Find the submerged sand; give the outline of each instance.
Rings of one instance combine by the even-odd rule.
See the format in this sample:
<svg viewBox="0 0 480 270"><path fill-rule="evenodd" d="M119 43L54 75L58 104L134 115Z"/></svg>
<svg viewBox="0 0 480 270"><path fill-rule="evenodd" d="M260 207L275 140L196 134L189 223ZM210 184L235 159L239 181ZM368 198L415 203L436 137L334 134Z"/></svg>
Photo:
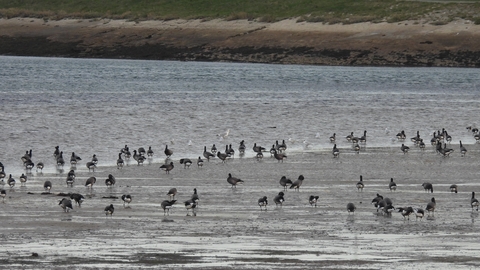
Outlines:
<svg viewBox="0 0 480 270"><path fill-rule="evenodd" d="M99 269L124 268L201 269L304 269L311 268L346 269L409 269L413 268L466 269L480 267L478 212L470 208L470 192L479 190L478 174L479 144L467 145L468 152L465 157L460 156L457 145L450 145L456 151L448 158L436 154L432 146L423 151L413 146L409 154L402 154L399 144L389 148L369 148L367 144L358 155L349 147L341 148L340 158L334 159L330 151L305 151L298 153L287 152L288 158L281 164L267 154L259 161L252 157L235 157L224 164L218 159L212 160L199 169L195 164L185 169L173 158L176 167L170 174L160 171L158 162L138 166L132 162L122 169L100 166L94 173L79 165L75 185L68 188L65 183L67 168L54 174L31 173L25 187L4 188L8 191L5 203L0 203L2 250L0 254L1 268L12 269L65 268ZM395 211L391 217L378 213L370 203L377 193L392 199L396 207L410 206L424 208L433 196L438 201L435 213L418 220L412 215L408 221ZM278 182L283 175L295 180L300 174L306 177L298 193L290 189L285 192L285 204L276 208L272 198L282 190ZM76 205L70 213L64 213L57 203L62 198L56 194L70 192L82 193L86 198L81 208ZM177 203L167 216L160 207L169 189L178 188ZM183 205L193 192L196 187L201 200L195 215L188 214ZM232 189L226 180L229 173L244 180L244 185ZM266 212L260 210L256 200L266 195L270 203ZM85 181L90 175L98 178L92 192L85 188ZM52 195L42 195L45 179L53 182ZM118 181L113 188L105 187L104 180L112 173ZM124 207L120 198L122 194L132 194L133 200L129 207ZM115 206L113 217L106 217L103 210L109 203ZM425 182L432 182L434 193L426 193L420 185ZM352 202L358 207L354 215L346 213L347 202ZM317 207L312 207L307 200L310 195L320 196ZM389 179L393 177L399 188L394 193L388 189ZM366 185L362 193L355 186L361 174ZM452 194L448 187L456 183L460 192Z"/></svg>

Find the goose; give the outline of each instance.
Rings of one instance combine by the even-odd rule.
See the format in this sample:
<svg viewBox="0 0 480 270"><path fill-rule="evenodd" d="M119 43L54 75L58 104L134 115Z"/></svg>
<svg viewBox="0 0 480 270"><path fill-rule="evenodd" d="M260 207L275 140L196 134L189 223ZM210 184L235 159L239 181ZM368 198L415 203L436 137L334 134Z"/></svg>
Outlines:
<svg viewBox="0 0 480 270"><path fill-rule="evenodd" d="M177 194L177 190L176 188L172 188L168 191L167 196L171 197L170 198L170 200L174 199L176 194Z"/></svg>
<svg viewBox="0 0 480 270"><path fill-rule="evenodd" d="M396 183L392 180L394 179L392 177L389 184L389 187L390 191L396 191L397 187Z"/></svg>
<svg viewBox="0 0 480 270"><path fill-rule="evenodd" d="M109 174L107 180L106 178L105 183L107 187L111 187L115 185L116 181L115 177L111 174Z"/></svg>
<svg viewBox="0 0 480 270"><path fill-rule="evenodd" d="M22 173L22 174L19 179L21 183L21 186L25 186L25 185L27 181L27 176Z"/></svg>
<svg viewBox="0 0 480 270"><path fill-rule="evenodd" d="M145 148L141 147L138 149L138 154L142 156L145 156L146 155L146 151Z"/></svg>
<svg viewBox="0 0 480 270"><path fill-rule="evenodd" d="M384 199L379 200L377 204L376 202L377 213L380 210L384 212L385 213L389 210L394 210L390 207L387 206L392 205L393 205L393 203L391 199L387 198L382 198Z"/></svg>
<svg viewBox="0 0 480 270"><path fill-rule="evenodd" d="M462 155L462 157L465 156L466 152L467 154L467 150L463 145L461 141L460 140L460 151Z"/></svg>
<svg viewBox="0 0 480 270"><path fill-rule="evenodd" d="M365 144L367 139L366 133L368 132L365 130L364 131L363 137L362 135L359 139L359 142Z"/></svg>
<svg viewBox="0 0 480 270"><path fill-rule="evenodd" d="M452 136L448 134L446 130L445 129L445 133L444 137L445 135L445 140L447 143L451 143L452 139Z"/></svg>
<svg viewBox="0 0 480 270"><path fill-rule="evenodd" d="M64 212L68 212L73 209L72 202L71 200L67 198L63 198L59 203L60 207L62 207L64 210Z"/></svg>
<svg viewBox="0 0 480 270"><path fill-rule="evenodd" d="M204 163L203 159L201 159L200 155L197 160L197 166L199 167L203 167L203 163Z"/></svg>
<svg viewBox="0 0 480 270"><path fill-rule="evenodd" d="M472 192L472 197L470 203L472 208L472 212L474 207L475 207L477 212L480 204L480 203L475 197L475 192Z"/></svg>
<svg viewBox="0 0 480 270"><path fill-rule="evenodd" d="M199 195L197 194L197 190L198 189L194 188L194 192L191 197L191 201L192 199L194 203L195 202L198 206L199 199Z"/></svg>
<svg viewBox="0 0 480 270"><path fill-rule="evenodd" d="M94 172L96 167L96 164L91 161L89 162L88 163L87 161L86 166L89 170L89 172L92 171Z"/></svg>
<svg viewBox="0 0 480 270"><path fill-rule="evenodd" d="M399 141L403 141L407 138L406 137L404 130L400 131L402 132L397 133L397 134L396 136Z"/></svg>
<svg viewBox="0 0 480 270"><path fill-rule="evenodd" d="M286 151L287 147L286 142L285 144L285 140L282 140L282 142L279 146L278 144L278 148L277 148L279 152L283 152Z"/></svg>
<svg viewBox="0 0 480 270"><path fill-rule="evenodd" d="M66 181L67 187L73 187L74 181L75 178L71 176L67 176Z"/></svg>
<svg viewBox="0 0 480 270"><path fill-rule="evenodd" d="M244 143L245 143L243 139L240 143L240 145L238 149L240 154L241 154L241 155L245 153L246 147Z"/></svg>
<svg viewBox="0 0 480 270"><path fill-rule="evenodd" d="M172 208L176 201L177 200L170 200L172 201L164 200L161 204L161 206L164 211L164 216L167 212L169 216L169 212L171 208Z"/></svg>
<svg viewBox="0 0 480 270"><path fill-rule="evenodd" d="M147 156L149 157L153 157L154 153L151 146L149 146L149 149L147 151Z"/></svg>
<svg viewBox="0 0 480 270"><path fill-rule="evenodd" d="M81 203L82 204L84 200L84 196L80 194L76 193L72 193L71 195L70 193L70 198L74 200L79 207L81 207Z"/></svg>
<svg viewBox="0 0 480 270"><path fill-rule="evenodd" d="M124 160L122 158L122 153L120 153L119 152L118 157L116 165L117 163L117 169L118 169L122 168L124 164Z"/></svg>
<svg viewBox="0 0 480 270"><path fill-rule="evenodd" d="M256 153L266 151L266 149L264 147L258 146L257 145L255 142L253 147L254 148L252 148L254 152L258 152Z"/></svg>
<svg viewBox="0 0 480 270"><path fill-rule="evenodd" d="M93 164L97 165L98 163L98 159L96 155L97 154L93 154L91 161Z"/></svg>
<svg viewBox="0 0 480 270"><path fill-rule="evenodd" d="M124 148L124 153L123 151L124 157L127 161L128 160L129 160L131 156L131 152L130 152L128 147L126 145L126 148Z"/></svg>
<svg viewBox="0 0 480 270"><path fill-rule="evenodd" d="M187 167L189 168L192 163L192 161L190 159L186 158L181 158L179 162L184 165L184 168L188 168Z"/></svg>
<svg viewBox="0 0 480 270"><path fill-rule="evenodd" d="M274 201L277 207L278 205L282 206L284 201L285 201L284 196L284 192L279 192L278 195L277 194L274 198Z"/></svg>
<svg viewBox="0 0 480 270"><path fill-rule="evenodd" d="M375 198L371 200L373 201L370 203L374 204L375 208L377 208L380 201L381 201L385 198L383 196L377 193Z"/></svg>
<svg viewBox="0 0 480 270"><path fill-rule="evenodd" d="M0 181L1 179L3 184L3 180L6 176L6 174L4 170L3 163L1 167L0 165Z"/></svg>
<svg viewBox="0 0 480 270"><path fill-rule="evenodd" d="M427 182L426 182L422 184L423 187L426 192L431 191L429 192L433 193L433 185L431 183Z"/></svg>
<svg viewBox="0 0 480 270"><path fill-rule="evenodd" d="M44 182L44 188L46 191L46 192L50 193L51 189L52 189L52 185L51 181L48 181L48 180Z"/></svg>
<svg viewBox="0 0 480 270"><path fill-rule="evenodd" d="M275 159L277 159L279 163L281 161L283 164L283 160L288 157L286 156L288 155L286 155L282 153L278 153L276 152L278 151L274 150L274 155Z"/></svg>
<svg viewBox="0 0 480 270"><path fill-rule="evenodd" d="M336 133L333 133L333 135L329 137L329 139L331 143L335 143L336 139Z"/></svg>
<svg viewBox="0 0 480 270"><path fill-rule="evenodd" d="M317 202L319 198L319 196L317 196L311 195L309 198L309 202L312 207L314 206L317 207Z"/></svg>
<svg viewBox="0 0 480 270"><path fill-rule="evenodd" d="M145 157L142 155L138 154L136 150L133 150L134 154L133 153L133 158L137 161L137 165L143 165L144 161L145 161Z"/></svg>
<svg viewBox="0 0 480 270"><path fill-rule="evenodd" d="M171 170L175 169L174 168L174 164L175 163L171 162L168 164L164 164L159 167L161 169L165 171L167 175L168 174L169 174Z"/></svg>
<svg viewBox="0 0 480 270"><path fill-rule="evenodd" d="M2 202L5 203L6 191L7 190L1 189L0 191L0 195L2 198Z"/></svg>
<svg viewBox="0 0 480 270"><path fill-rule="evenodd" d="M228 150L226 152L229 156L234 157L235 153L234 149L232 148L232 144L229 144Z"/></svg>
<svg viewBox="0 0 480 270"><path fill-rule="evenodd" d="M263 209L262 207L266 208L264 209L267 210L268 200L267 201L267 196L263 196L262 198L258 199L258 204L260 207L261 212Z"/></svg>
<svg viewBox="0 0 480 270"><path fill-rule="evenodd" d="M408 153L408 152L410 148L407 146L403 144L401 146L401 150L404 154Z"/></svg>
<svg viewBox="0 0 480 270"><path fill-rule="evenodd" d="M443 155L448 157L450 154L454 152L454 150L450 148L448 148L447 149L446 144L444 144L443 153Z"/></svg>
<svg viewBox="0 0 480 270"><path fill-rule="evenodd" d="M351 142L354 136L353 137L354 132L351 132L350 134L346 136L346 140L349 142Z"/></svg>
<svg viewBox="0 0 480 270"><path fill-rule="evenodd" d="M255 156L258 162L259 161L263 158L263 153L261 152L257 152L256 156Z"/></svg>
<svg viewBox="0 0 480 270"><path fill-rule="evenodd" d="M25 168L27 171L31 171L35 165L29 158L24 164Z"/></svg>
<svg viewBox="0 0 480 270"><path fill-rule="evenodd" d="M336 144L334 144L332 152L334 158L340 157L339 156L340 152L339 149L338 149Z"/></svg>
<svg viewBox="0 0 480 270"><path fill-rule="evenodd" d="M431 145L437 145L439 142L439 140L436 134L436 132L433 132L433 136L430 141Z"/></svg>
<svg viewBox="0 0 480 270"><path fill-rule="evenodd" d="M12 174L9 175L9 180L8 178L7 183L10 187L11 188L13 188L14 187L16 182L14 178L13 179Z"/></svg>
<svg viewBox="0 0 480 270"><path fill-rule="evenodd" d="M114 208L113 204L109 204L111 205L105 207L104 211L106 215L107 218L108 216L109 214L112 218L112 216L114 212Z"/></svg>
<svg viewBox="0 0 480 270"><path fill-rule="evenodd" d="M359 144L358 143L354 145L354 151L357 153L355 154L359 154L360 148Z"/></svg>
<svg viewBox="0 0 480 270"><path fill-rule="evenodd" d="M416 136L411 138L411 140L410 138L411 142L416 143L414 144L419 144L417 143L421 140L420 139L419 131L417 131Z"/></svg>
<svg viewBox="0 0 480 270"><path fill-rule="evenodd" d="M189 214L189 210L191 209L193 214L195 215L195 210L197 206L197 204L191 199L190 199L186 201L185 200L184 205L187 211L187 215Z"/></svg>
<svg viewBox="0 0 480 270"><path fill-rule="evenodd" d="M269 152L270 152L271 156L272 158L273 156L276 151L276 147L277 146L273 145L272 146ZM278 140L277 143L278 145Z"/></svg>
<svg viewBox="0 0 480 270"><path fill-rule="evenodd" d="M355 205L353 203L349 202L347 205L347 211L350 215L350 213L354 213L356 209Z"/></svg>
<svg viewBox="0 0 480 270"><path fill-rule="evenodd" d="M121 153L123 154L127 154L125 153L129 152L129 148L128 145L125 145L125 147L121 149Z"/></svg>
<svg viewBox="0 0 480 270"><path fill-rule="evenodd" d="M57 166L61 166L63 167L65 163L63 156L63 152L60 152L56 159L57 165Z"/></svg>
<svg viewBox="0 0 480 270"><path fill-rule="evenodd" d="M244 182L244 181L238 178L232 176L230 172L228 175L227 182L232 185L231 186L232 188L237 186L239 184L243 184Z"/></svg>
<svg viewBox="0 0 480 270"><path fill-rule="evenodd" d="M286 176L282 176L279 182L281 186L283 186L285 191L286 189L287 191L287 185L290 185L294 183L289 179L286 178Z"/></svg>
<svg viewBox="0 0 480 270"><path fill-rule="evenodd" d="M419 144L418 142L419 147L421 150L425 150L426 145L425 144L423 140L424 139L420 139Z"/></svg>
<svg viewBox="0 0 480 270"><path fill-rule="evenodd" d="M164 152L168 159L169 158L170 158L173 153L174 152L170 149L168 149L168 145L166 145L165 148Z"/></svg>
<svg viewBox="0 0 480 270"><path fill-rule="evenodd" d="M414 211L416 218L417 221L419 217L421 220L424 216L424 210L419 208L414 208Z"/></svg>
<svg viewBox="0 0 480 270"><path fill-rule="evenodd" d="M292 183L292 185L290 187L291 190L292 188L297 191L299 191L300 186L303 184L304 176L302 175L300 175L296 181Z"/></svg>
<svg viewBox="0 0 480 270"><path fill-rule="evenodd" d="M228 154L226 153L217 152L217 156L221 161L222 159L222 163L226 163L226 159L228 158Z"/></svg>
<svg viewBox="0 0 480 270"><path fill-rule="evenodd" d="M96 183L96 177L92 177L94 176L90 177L86 180L85 188L86 187L90 189L92 189L94 184Z"/></svg>
<svg viewBox="0 0 480 270"><path fill-rule="evenodd" d="M130 204L132 200L132 196L129 194L123 194L121 198L123 202L124 208L126 203L129 205Z"/></svg>
<svg viewBox="0 0 480 270"><path fill-rule="evenodd" d="M360 174L360 179L357 183L356 185L357 189L357 191L361 191L363 192L364 185L363 180L362 174L361 176Z"/></svg>
<svg viewBox="0 0 480 270"><path fill-rule="evenodd" d="M73 152L72 153L70 160L71 165L76 165L78 161L83 160L80 157Z"/></svg>
<svg viewBox="0 0 480 270"><path fill-rule="evenodd" d="M210 152L209 153L206 149L206 146L204 146L204 150L203 154L204 158L208 159L207 160L208 162L210 158L214 158L216 156Z"/></svg>
<svg viewBox="0 0 480 270"><path fill-rule="evenodd" d="M56 160L57 158L60 154L59 146L55 146L55 149L53 155Z"/></svg>
<svg viewBox="0 0 480 270"><path fill-rule="evenodd" d="M411 207L399 207L401 208L397 208L397 211L401 213L405 221L406 218L408 218L409 221L409 217L413 212L414 214L414 209Z"/></svg>
<svg viewBox="0 0 480 270"><path fill-rule="evenodd" d="M215 144L213 144L210 150L210 151L212 154L216 154L218 150L217 149Z"/></svg>
<svg viewBox="0 0 480 270"><path fill-rule="evenodd" d="M36 166L36 169L37 173L39 169L42 173L43 172L44 164L43 162L38 162Z"/></svg>
<svg viewBox="0 0 480 270"><path fill-rule="evenodd" d="M452 184L450 187L450 191L456 193L458 193L458 188L456 184Z"/></svg>
<svg viewBox="0 0 480 270"><path fill-rule="evenodd" d="M430 213L431 212L433 216L436 206L436 202L434 197L432 197L431 201L428 203L425 210L426 210Z"/></svg>
<svg viewBox="0 0 480 270"><path fill-rule="evenodd" d="M476 134L475 133L474 138L476 141L476 143L480 142L480 134Z"/></svg>

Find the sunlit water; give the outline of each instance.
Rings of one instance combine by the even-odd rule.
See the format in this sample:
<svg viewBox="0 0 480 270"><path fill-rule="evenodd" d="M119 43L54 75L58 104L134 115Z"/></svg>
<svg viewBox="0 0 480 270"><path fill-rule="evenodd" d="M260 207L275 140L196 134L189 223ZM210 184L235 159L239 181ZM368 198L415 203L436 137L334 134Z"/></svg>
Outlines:
<svg viewBox="0 0 480 270"><path fill-rule="evenodd" d="M55 164L52 155L57 144L63 152L67 163L72 151L84 159L78 169L87 170L84 164L96 153L100 166L114 165L120 149L126 145L133 149L152 147L155 152L154 162L163 162L165 144L174 151L173 159L188 158L195 159L202 154L204 145L210 149L213 143L222 151L228 143L236 150L240 141L245 140L247 147L247 157L253 156L252 145L256 143L269 149L276 140L286 140L290 152L330 150L332 146L328 139L333 133L337 134L338 147L350 147L344 137L351 132L360 137L367 130L367 147L396 146L400 143L392 140L399 131L405 130L407 137L414 137L417 129L423 138L429 140L433 132L445 128L453 138L453 143L463 142L467 144L476 142L465 127L477 124L480 99L480 74L479 69L340 67L153 61L0 57L0 160L5 166L5 172L18 174L24 171L21 158L29 148L33 150L33 162L45 162L45 172L54 172ZM230 135L222 137L228 129Z"/></svg>

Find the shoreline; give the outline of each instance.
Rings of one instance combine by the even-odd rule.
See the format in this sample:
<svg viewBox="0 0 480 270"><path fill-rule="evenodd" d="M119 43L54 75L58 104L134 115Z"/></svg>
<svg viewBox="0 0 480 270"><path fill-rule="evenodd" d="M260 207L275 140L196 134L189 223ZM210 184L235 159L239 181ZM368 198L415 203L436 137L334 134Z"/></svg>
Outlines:
<svg viewBox="0 0 480 270"><path fill-rule="evenodd" d="M274 23L265 23L243 20L230 21L216 20L207 21L195 20L145 21L136 22L121 20L80 20L68 19L56 21L45 21L41 19L23 18L0 19L0 55L88 58L140 59L159 60L233 62L347 66L391 66L480 67L480 25L476 25L469 21L460 20L443 25L433 25L410 21L399 23L366 23L325 25L321 23L297 22L294 18Z"/></svg>

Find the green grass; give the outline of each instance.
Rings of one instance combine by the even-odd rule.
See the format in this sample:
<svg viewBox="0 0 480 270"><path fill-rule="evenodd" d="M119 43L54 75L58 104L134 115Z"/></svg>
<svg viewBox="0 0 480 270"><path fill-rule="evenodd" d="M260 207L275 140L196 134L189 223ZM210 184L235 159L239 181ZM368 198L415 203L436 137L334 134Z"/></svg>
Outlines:
<svg viewBox="0 0 480 270"><path fill-rule="evenodd" d="M302 21L333 23L351 23L367 21L378 22L382 21L395 22L406 20L420 20L431 23L440 22L446 22L460 18L480 22L480 0L460 1L415 1L391 0L249 0L109 0L0 0L0 16L5 18L18 17L34 17L52 19L75 18L103 18L137 20L204 19L220 18L229 20L244 19L272 22L288 18L298 18Z"/></svg>

